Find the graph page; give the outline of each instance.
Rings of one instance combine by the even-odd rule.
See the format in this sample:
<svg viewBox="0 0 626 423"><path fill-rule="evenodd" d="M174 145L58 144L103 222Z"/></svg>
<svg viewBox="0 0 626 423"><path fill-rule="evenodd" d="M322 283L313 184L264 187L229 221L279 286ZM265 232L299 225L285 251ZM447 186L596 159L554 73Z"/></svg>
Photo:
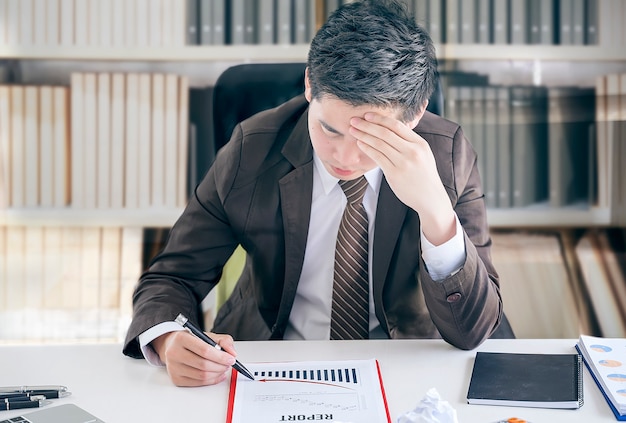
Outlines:
<svg viewBox="0 0 626 423"><path fill-rule="evenodd" d="M227 423L274 423L296 421L313 421L374 423L391 422L386 401L383 384L377 360L365 360L319 361L294 362L246 363L246 367L254 374L255 382L233 371L231 382L228 408Z"/></svg>

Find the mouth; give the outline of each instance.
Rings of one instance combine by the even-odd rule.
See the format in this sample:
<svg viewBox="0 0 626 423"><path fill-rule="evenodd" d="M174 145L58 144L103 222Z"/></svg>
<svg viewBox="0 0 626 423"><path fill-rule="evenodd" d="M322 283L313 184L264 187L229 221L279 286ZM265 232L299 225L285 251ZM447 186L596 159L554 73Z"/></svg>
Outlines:
<svg viewBox="0 0 626 423"><path fill-rule="evenodd" d="M355 173L355 171L353 170L348 170L339 168L332 166L331 167L334 173L338 176L342 177L346 177L351 175Z"/></svg>

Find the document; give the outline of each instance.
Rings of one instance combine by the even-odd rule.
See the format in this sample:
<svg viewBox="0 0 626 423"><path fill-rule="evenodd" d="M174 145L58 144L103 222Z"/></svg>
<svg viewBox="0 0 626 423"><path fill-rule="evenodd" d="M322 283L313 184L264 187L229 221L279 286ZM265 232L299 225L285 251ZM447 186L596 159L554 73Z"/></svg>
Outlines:
<svg viewBox="0 0 626 423"><path fill-rule="evenodd" d="M227 418L227 423L274 423L294 421L312 421L372 423L391 422L378 362L374 359L364 360L253 363L247 363L247 367L255 377L254 382L233 370L231 380Z"/></svg>

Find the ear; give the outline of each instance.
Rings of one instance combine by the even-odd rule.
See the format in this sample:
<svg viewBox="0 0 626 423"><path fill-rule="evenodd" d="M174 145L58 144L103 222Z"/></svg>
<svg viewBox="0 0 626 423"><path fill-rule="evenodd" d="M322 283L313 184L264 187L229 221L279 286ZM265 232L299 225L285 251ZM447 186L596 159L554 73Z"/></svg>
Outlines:
<svg viewBox="0 0 626 423"><path fill-rule="evenodd" d="M411 129L413 129L416 127L426 111L428 104L428 100L426 100L423 105L414 118L410 121L405 124Z"/></svg>
<svg viewBox="0 0 626 423"><path fill-rule="evenodd" d="M305 92L304 92L306 100L310 103L312 99L311 94L311 89L309 79L309 73L308 68L309 67L305 68L305 76L304 80L305 84Z"/></svg>

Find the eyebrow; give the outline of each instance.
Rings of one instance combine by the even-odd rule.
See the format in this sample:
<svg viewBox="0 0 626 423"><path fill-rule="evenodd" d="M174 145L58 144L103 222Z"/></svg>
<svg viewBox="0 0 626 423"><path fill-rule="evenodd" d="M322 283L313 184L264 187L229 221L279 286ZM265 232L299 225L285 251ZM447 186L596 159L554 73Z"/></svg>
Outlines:
<svg viewBox="0 0 626 423"><path fill-rule="evenodd" d="M324 127L327 131L338 135L343 135L341 132L329 125L325 122L323 120L319 119L319 121L320 125Z"/></svg>

